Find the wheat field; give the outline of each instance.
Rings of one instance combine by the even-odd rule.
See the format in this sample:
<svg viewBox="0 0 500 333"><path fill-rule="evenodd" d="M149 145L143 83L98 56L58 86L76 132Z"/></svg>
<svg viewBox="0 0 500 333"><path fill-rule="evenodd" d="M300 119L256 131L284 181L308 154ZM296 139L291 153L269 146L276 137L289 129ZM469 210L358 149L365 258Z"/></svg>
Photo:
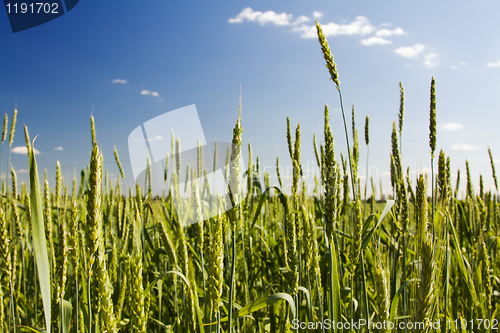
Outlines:
<svg viewBox="0 0 500 333"><path fill-rule="evenodd" d="M10 181L3 181L0 206L0 332L72 332L77 333L138 332L489 332L498 329L500 259L498 255L500 228L500 206L493 155L489 152L495 191L485 191L482 184L478 190L473 189L468 166L465 198L458 198L460 183L451 184L450 160L443 151L436 152L436 124L435 79L430 80L429 143L432 173L411 179L409 169L403 170L401 156L404 116L404 87L400 84L399 122L392 125L390 160L393 200L380 200L376 187L377 179L362 181L357 172L360 162L358 132L353 120L349 130L345 116L338 72L326 39L317 23L318 37L327 68L340 99L345 130L348 147L335 147L327 105L324 111L324 132L313 139L316 160L320 170L313 193L307 193L302 177L300 124L293 126L287 118L287 139L293 174L291 195L283 192L278 158L275 165L280 186L269 186L269 173L262 172L258 161L253 160L250 144L248 164L240 180L241 165L233 162L225 172L232 191L229 198L234 207L225 212L223 199L211 194L208 183L193 186L182 213L196 218L203 215L207 201L220 207L215 217L190 225L183 225L174 205L174 198L182 191L179 166L164 172L172 178L164 196L152 196L151 180L132 189L124 189L124 173L117 150L115 154L119 176L115 183L109 181L103 165L93 118L91 122L91 153L89 165L71 185L62 181L60 164L56 165L56 180L40 177L28 130L24 128L29 159L30 182L18 188L16 172L11 168ZM232 147L227 160L238 161L243 149L244 122L240 112L233 130ZM2 150L6 140L12 146L17 110L8 131L8 115L4 119ZM369 147L369 120L366 116L363 143ZM208 171L198 169L187 173L193 180ZM348 151L339 162L336 158L335 149ZM170 158L177 163L174 149Z"/></svg>

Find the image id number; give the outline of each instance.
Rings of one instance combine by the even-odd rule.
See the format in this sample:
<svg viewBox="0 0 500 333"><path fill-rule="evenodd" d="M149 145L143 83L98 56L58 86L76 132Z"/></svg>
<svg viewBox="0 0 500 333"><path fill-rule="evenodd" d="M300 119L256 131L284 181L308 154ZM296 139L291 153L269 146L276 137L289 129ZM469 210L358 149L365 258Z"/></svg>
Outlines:
<svg viewBox="0 0 500 333"><path fill-rule="evenodd" d="M16 14L20 13L22 14L26 13L35 14L43 13L48 14L58 14L58 3L33 3L29 4L25 3L18 4L16 3L12 4L7 2L6 6L8 14Z"/></svg>

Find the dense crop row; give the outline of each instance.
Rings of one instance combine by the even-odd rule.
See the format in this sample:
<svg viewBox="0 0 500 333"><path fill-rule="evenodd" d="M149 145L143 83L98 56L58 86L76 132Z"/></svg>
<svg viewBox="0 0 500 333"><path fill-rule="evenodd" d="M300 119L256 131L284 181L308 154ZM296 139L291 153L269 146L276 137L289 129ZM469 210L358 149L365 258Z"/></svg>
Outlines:
<svg viewBox="0 0 500 333"><path fill-rule="evenodd" d="M30 184L18 190L15 171L11 172L12 185L3 187L0 208L0 332L40 331L67 332L277 332L297 331L298 322L309 331L323 332L331 329L315 323L360 321L404 323L424 322L425 326L405 331L460 331L464 320L468 331L488 331L498 317L500 261L497 237L500 233L500 207L493 159L490 153L496 192L474 191L467 164L466 198L457 200L459 183L451 184L450 161L441 150L435 162L436 128L435 82L432 78L430 112L431 180L420 174L413 182L403 168L400 149L404 110L404 91L402 85L399 123L393 125L391 155L391 180L395 199L377 203L374 181L363 183L357 175L359 161L358 136L353 114L350 136L344 119L346 139L351 142L346 159L336 160L327 106L324 111L324 134L319 146L313 142L320 173L313 193L307 194L302 180L300 123L293 134L288 120L288 146L293 168L292 190L290 196L282 192L278 159L277 168L280 186L269 187L269 175L261 172L258 161L254 164L251 147L244 179L240 179L240 164L229 162L226 174L232 192L230 198L235 207L224 213L222 199L211 194L208 183L192 182L191 197L183 202L182 214L200 218L208 204L221 207L215 217L186 226L174 206L174 197L181 194L178 146L171 151L170 187L162 198L151 195L151 175L143 188L138 184L134 192L121 188L124 175L116 150L115 155L120 176L115 184L107 180L92 120L92 150L88 168L82 171L79 186L63 183L59 163L53 188L46 177L40 182L32 143L25 127L26 143L30 160ZM319 39L330 75L341 97L337 70L325 38L317 24ZM238 162L242 147L242 120L240 115L233 131L233 143L227 159ZM389 332L390 326L369 328L365 325L354 331ZM194 168L185 173L194 180L207 171ZM368 121L366 117L364 141L369 146ZM2 146L7 134L7 121L5 117ZM10 130L10 145L14 134L15 119ZM371 197L366 197L366 188L371 185ZM441 322L439 330L428 325Z"/></svg>

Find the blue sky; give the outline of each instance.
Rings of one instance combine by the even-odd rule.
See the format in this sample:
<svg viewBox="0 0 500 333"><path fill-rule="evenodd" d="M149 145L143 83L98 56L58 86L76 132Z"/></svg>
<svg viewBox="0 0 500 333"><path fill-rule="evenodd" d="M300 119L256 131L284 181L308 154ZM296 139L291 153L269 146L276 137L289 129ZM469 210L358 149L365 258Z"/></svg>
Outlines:
<svg viewBox="0 0 500 333"><path fill-rule="evenodd" d="M392 122L396 120L399 106L399 80L404 84L406 94L403 136L403 161L414 173L430 169L428 141L429 93L431 77L436 77L438 134L437 147L451 157L453 181L458 168L465 174L465 159L469 161L476 190L480 171L488 188L493 185L487 150L490 146L498 166L500 161L500 136L497 130L500 118L500 22L498 18L500 3L493 1L460 2L452 1L431 2L363 1L344 3L328 1L220 1L216 2L118 1L101 2L88 0L81 2L66 15L40 26L15 34L11 32L6 13L0 10L0 110L8 113L10 121L16 102L19 113L11 160L21 180L27 181L28 159L15 148L24 145L23 124L27 125L32 138L37 134L38 164L53 180L56 161L60 160L67 182L88 163L91 146L88 120L92 110L96 120L97 139L104 154L104 163L113 178L117 176L112 147L118 148L129 186L134 183L128 154L127 137L133 129L153 117L192 104L196 105L207 140L229 141L237 115L241 84L243 107L243 142L252 142L254 157L259 154L262 165L274 176L275 157L279 155L283 168L291 164L286 144L286 116L290 117L293 126L301 122L304 166L311 170L315 164L312 143L313 132L321 139L324 105L329 104L336 151L346 153L346 147L336 91L329 78L313 28L315 17L322 24L337 64L348 118L354 103L360 139L360 165L366 165L366 149L363 139L364 117L370 116L370 166L372 175L383 180L384 192L390 193L389 159ZM8 150L5 146L3 162L5 171Z"/></svg>

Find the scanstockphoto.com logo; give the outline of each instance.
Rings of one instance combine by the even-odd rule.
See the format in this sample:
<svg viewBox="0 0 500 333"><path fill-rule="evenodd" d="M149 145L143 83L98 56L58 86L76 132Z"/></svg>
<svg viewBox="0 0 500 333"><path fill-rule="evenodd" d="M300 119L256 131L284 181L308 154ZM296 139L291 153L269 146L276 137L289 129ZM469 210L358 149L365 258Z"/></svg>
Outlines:
<svg viewBox="0 0 500 333"><path fill-rule="evenodd" d="M79 0L37 0L33 1L27 0L16 1L10 0L4 0L5 9L7 13L13 33L14 33L29 29L53 20L63 15L73 9L78 4Z"/></svg>
<svg viewBox="0 0 500 333"><path fill-rule="evenodd" d="M133 130L128 137L128 145L131 166L135 181L146 188L154 196L162 196L169 192L172 196L176 212L182 224L186 225L199 222L215 216L232 208L232 204L229 195L229 189L234 195L238 189L231 187L227 180L230 168L240 164L239 171L244 163L242 157L238 160L230 160L229 156L232 149L232 142L215 142L207 143L204 134L195 105L191 105L165 113L147 121ZM243 178L243 171L238 177ZM237 198L237 202L241 202L241 198Z"/></svg>

